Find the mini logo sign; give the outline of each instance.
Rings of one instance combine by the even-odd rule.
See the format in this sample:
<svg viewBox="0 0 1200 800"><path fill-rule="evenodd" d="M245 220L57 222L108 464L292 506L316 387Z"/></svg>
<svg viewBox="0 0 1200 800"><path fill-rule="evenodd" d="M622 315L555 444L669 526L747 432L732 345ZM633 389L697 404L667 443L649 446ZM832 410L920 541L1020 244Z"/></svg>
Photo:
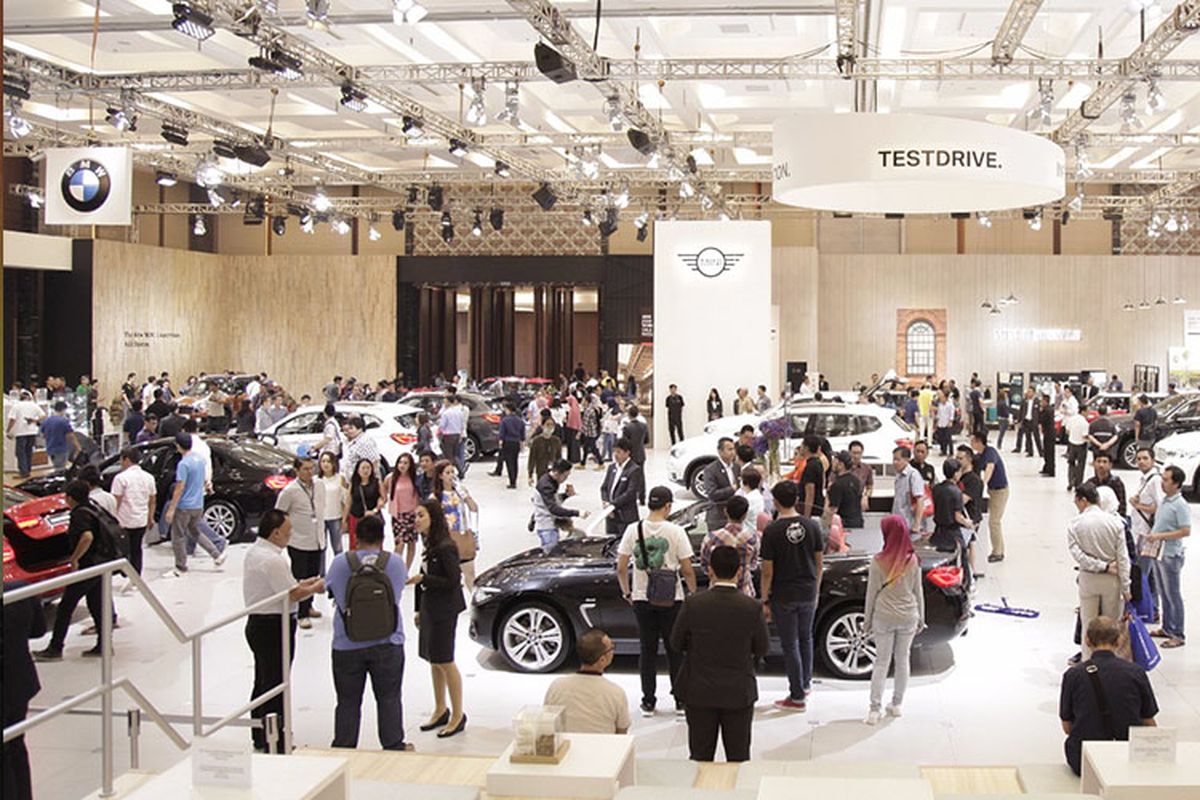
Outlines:
<svg viewBox="0 0 1200 800"><path fill-rule="evenodd" d="M85 158L74 161L65 169L60 182L61 193L64 201L74 210L81 213L90 213L102 207L109 197L111 189L111 182L108 171L105 166L95 159Z"/></svg>
<svg viewBox="0 0 1200 800"><path fill-rule="evenodd" d="M708 278L715 278L736 266L744 254L725 253L716 247L706 247L694 254L680 254L679 257L686 266Z"/></svg>

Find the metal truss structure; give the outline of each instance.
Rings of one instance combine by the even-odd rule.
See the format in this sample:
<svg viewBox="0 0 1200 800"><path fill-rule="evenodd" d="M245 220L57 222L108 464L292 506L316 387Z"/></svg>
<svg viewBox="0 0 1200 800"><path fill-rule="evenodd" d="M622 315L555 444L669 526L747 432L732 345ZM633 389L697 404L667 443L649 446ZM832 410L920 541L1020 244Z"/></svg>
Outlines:
<svg viewBox="0 0 1200 800"><path fill-rule="evenodd" d="M1014 55L1044 0L1012 0L993 42L992 53L992 61L997 64L1008 64L1012 62Z"/></svg>
<svg viewBox="0 0 1200 800"><path fill-rule="evenodd" d="M1126 220L1121 223L1119 254L1128 256L1143 255L1167 255L1200 256L1200 236L1195 229L1180 230L1173 233L1161 230L1157 236L1151 236L1147 231L1147 226L1144 220ZM1195 294L1194 286L1189 288Z"/></svg>

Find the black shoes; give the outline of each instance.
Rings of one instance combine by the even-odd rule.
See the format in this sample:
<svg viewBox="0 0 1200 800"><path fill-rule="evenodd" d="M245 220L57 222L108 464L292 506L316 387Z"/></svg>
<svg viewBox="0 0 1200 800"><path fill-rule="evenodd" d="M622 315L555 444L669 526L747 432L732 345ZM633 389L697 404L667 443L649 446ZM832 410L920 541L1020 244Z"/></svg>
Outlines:
<svg viewBox="0 0 1200 800"><path fill-rule="evenodd" d="M424 732L432 731L437 728L445 726L449 722L450 716L450 712L448 708L446 711L435 720L429 723L419 726L419 729Z"/></svg>
<svg viewBox="0 0 1200 800"><path fill-rule="evenodd" d="M449 738L456 735L464 730L467 722L467 715L464 713L458 724L453 729L440 731L437 735L437 738Z"/></svg>
<svg viewBox="0 0 1200 800"><path fill-rule="evenodd" d="M987 561L990 563L996 563L1001 562L1005 559L1004 555L998 555L992 554L987 557Z"/></svg>
<svg viewBox="0 0 1200 800"><path fill-rule="evenodd" d="M32 653L34 660L38 662L48 662L61 661L63 657L63 653L62 649L58 649L51 647L46 648Z"/></svg>

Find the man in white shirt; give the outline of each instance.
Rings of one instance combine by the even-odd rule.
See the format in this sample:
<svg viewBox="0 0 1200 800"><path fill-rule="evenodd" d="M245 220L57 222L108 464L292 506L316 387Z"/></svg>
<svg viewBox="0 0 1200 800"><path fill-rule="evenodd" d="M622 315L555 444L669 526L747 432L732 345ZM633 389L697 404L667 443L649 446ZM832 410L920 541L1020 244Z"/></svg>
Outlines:
<svg viewBox="0 0 1200 800"><path fill-rule="evenodd" d="M156 507L156 484L154 478L139 466L140 454L136 448L125 448L121 453L122 471L115 476L112 483L112 493L117 501L116 519L128 541L129 561L139 575L143 572L142 541L147 528L154 524L154 515Z"/></svg>
<svg viewBox="0 0 1200 800"><path fill-rule="evenodd" d="M1124 525L1116 515L1104 512L1099 505L1099 497L1096 488L1088 483L1075 489L1075 502L1079 514L1067 524L1068 549L1079 568L1078 583L1079 611L1082 628L1086 630L1092 619L1101 616L1117 619L1124 613L1123 601L1130 599L1130 563L1124 537ZM1084 661L1091 657L1090 648L1085 640L1082 655Z"/></svg>
<svg viewBox="0 0 1200 800"><path fill-rule="evenodd" d="M1089 425L1086 419L1078 410L1077 402L1074 413L1065 417L1063 425L1067 438L1068 474L1067 490L1073 490L1082 484L1087 458L1087 438L1089 434Z"/></svg>
<svg viewBox="0 0 1200 800"><path fill-rule="evenodd" d="M576 674L557 678L546 691L544 704L564 707L564 730L573 733L626 734L631 723L626 693L615 683L603 677L604 670L613 662L614 645L606 633L598 629L591 629L580 636L577 646L580 668Z"/></svg>
<svg viewBox="0 0 1200 800"><path fill-rule="evenodd" d="M14 438L16 446L16 458L20 477L27 478L31 472L33 450L40 423L46 416L33 400L32 394L27 390L22 390L18 400L10 404L7 416L6 436Z"/></svg>
<svg viewBox="0 0 1200 800"><path fill-rule="evenodd" d="M1149 587L1153 610L1153 620L1159 620L1159 597L1158 588L1155 584L1153 566L1155 558L1139 555L1146 536L1152 531L1156 511L1165 498L1161 475L1155 463L1152 451L1147 446L1137 450L1136 463L1139 474L1137 478L1138 486L1129 499L1131 528L1139 551L1138 562L1142 575L1149 576Z"/></svg>

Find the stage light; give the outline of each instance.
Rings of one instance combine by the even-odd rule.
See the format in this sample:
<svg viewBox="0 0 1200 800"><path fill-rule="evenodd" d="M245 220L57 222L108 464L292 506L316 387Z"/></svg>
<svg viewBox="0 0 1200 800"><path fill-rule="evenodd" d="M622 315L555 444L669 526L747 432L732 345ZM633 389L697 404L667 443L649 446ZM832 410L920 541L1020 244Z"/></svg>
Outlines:
<svg viewBox="0 0 1200 800"><path fill-rule="evenodd" d="M243 218L243 224L248 225L258 225L264 223L266 216L265 198L259 197L254 197L247 200Z"/></svg>
<svg viewBox="0 0 1200 800"><path fill-rule="evenodd" d="M243 162L259 168L263 167L270 162L271 158L270 152L263 144L256 142L250 143L239 143L234 146L234 151L237 159Z"/></svg>
<svg viewBox="0 0 1200 800"><path fill-rule="evenodd" d="M1150 303L1144 298L1137 306L1138 310L1148 310L1152 307Z"/></svg>
<svg viewBox="0 0 1200 800"><path fill-rule="evenodd" d="M678 191L681 199L689 199L696 194L696 189L690 179L684 179L680 182Z"/></svg>
<svg viewBox="0 0 1200 800"><path fill-rule="evenodd" d="M452 223L448 224L444 224L441 229L441 236L444 242L448 244L453 241L455 234L454 228Z"/></svg>
<svg viewBox="0 0 1200 800"><path fill-rule="evenodd" d="M613 203L617 208L624 209L628 207L630 200L630 187L628 182L623 180L620 184L616 193L613 197Z"/></svg>
<svg viewBox="0 0 1200 800"><path fill-rule="evenodd" d="M721 221L730 221L732 217L731 213L723 202L717 211L717 218Z"/></svg>
<svg viewBox="0 0 1200 800"><path fill-rule="evenodd" d="M106 121L113 127L122 132L135 132L137 129L138 114L131 108L123 108L109 107L106 111Z"/></svg>
<svg viewBox="0 0 1200 800"><path fill-rule="evenodd" d="M419 187L411 184L407 189L407 201L409 205L415 205L419 198Z"/></svg>
<svg viewBox="0 0 1200 800"><path fill-rule="evenodd" d="M985 299L980 305L980 308L984 310L990 310L993 306L989 300Z"/></svg>
<svg viewBox="0 0 1200 800"><path fill-rule="evenodd" d="M403 135L408 138L417 138L423 135L424 131L423 122L418 118L407 115L402 116L402 123L401 130Z"/></svg>
<svg viewBox="0 0 1200 800"><path fill-rule="evenodd" d="M212 146L213 153L219 157L231 159L236 159L237 155L234 143L224 140L218 139L213 141Z"/></svg>
<svg viewBox="0 0 1200 800"><path fill-rule="evenodd" d="M254 56L248 59L249 65L262 71L277 74L288 80L295 80L303 77L303 63L300 58L280 48L267 49L263 48L258 56Z"/></svg>
<svg viewBox="0 0 1200 800"><path fill-rule="evenodd" d="M577 76L575 66L563 55L546 44L539 41L535 46L534 52L537 69L546 77L556 83L561 84L575 80Z"/></svg>
<svg viewBox="0 0 1200 800"><path fill-rule="evenodd" d="M595 221L591 209L584 209L581 218L581 223L585 226L591 227Z"/></svg>
<svg viewBox="0 0 1200 800"><path fill-rule="evenodd" d="M977 219L978 223L981 227L988 228L992 228L992 222L989 216L984 212L977 212Z"/></svg>
<svg viewBox="0 0 1200 800"><path fill-rule="evenodd" d="M1001 308L997 305L992 307L989 313L992 315L998 315L1002 313Z"/></svg>
<svg viewBox="0 0 1200 800"><path fill-rule="evenodd" d="M1176 233L1179 229L1179 223L1174 211L1170 211L1166 221L1163 226L1165 231L1169 233Z"/></svg>
<svg viewBox="0 0 1200 800"><path fill-rule="evenodd" d="M478 209L475 209L472 227L471 234L477 237L482 237L483 230L482 211Z"/></svg>
<svg viewBox="0 0 1200 800"><path fill-rule="evenodd" d="M5 108L4 115L6 128L14 139L19 139L29 135L32 131L32 126L20 113L19 101L14 100Z"/></svg>
<svg viewBox="0 0 1200 800"><path fill-rule="evenodd" d="M638 242L643 242L647 239L648 235L648 227L642 227L637 229L636 238Z"/></svg>
<svg viewBox="0 0 1200 800"><path fill-rule="evenodd" d="M313 217L311 213L306 213L300 217L300 228L303 233L309 234L313 234L315 229Z"/></svg>
<svg viewBox="0 0 1200 800"><path fill-rule="evenodd" d="M368 231L368 239L371 241L378 241L382 238L382 234L378 229L373 221L369 224Z"/></svg>
<svg viewBox="0 0 1200 800"><path fill-rule="evenodd" d="M470 87L472 98L466 111L465 118L469 124L480 126L486 124L488 117L485 100L486 82L484 78L472 78Z"/></svg>
<svg viewBox="0 0 1200 800"><path fill-rule="evenodd" d="M156 183L161 186L168 187L176 185L178 181L177 174L160 170L156 172Z"/></svg>
<svg viewBox="0 0 1200 800"><path fill-rule="evenodd" d="M392 213L392 226L395 231L403 231L406 223L406 213L404 209L396 208Z"/></svg>
<svg viewBox="0 0 1200 800"><path fill-rule="evenodd" d="M318 187L312 199L312 207L319 213L326 213L332 206L332 202L326 193L323 187Z"/></svg>
<svg viewBox="0 0 1200 800"><path fill-rule="evenodd" d="M189 132L181 124L166 120L161 123L160 132L160 136L169 143L184 146L188 145L189 139Z"/></svg>
<svg viewBox="0 0 1200 800"><path fill-rule="evenodd" d="M350 222L344 217L340 216L336 216L330 219L330 223L331 229L338 234L343 236L349 234L351 227Z"/></svg>
<svg viewBox="0 0 1200 800"><path fill-rule="evenodd" d="M646 156L650 156L655 153L657 146L653 139L647 133L635 128L630 128L627 132L627 138L631 146L640 153Z"/></svg>
<svg viewBox="0 0 1200 800"><path fill-rule="evenodd" d="M1166 100L1154 77L1149 77L1148 82L1145 109L1148 114L1158 113L1166 109Z"/></svg>
<svg viewBox="0 0 1200 800"><path fill-rule="evenodd" d="M489 221L492 228L498 232L503 229L504 221L504 209L497 207L491 209L489 216Z"/></svg>
<svg viewBox="0 0 1200 800"><path fill-rule="evenodd" d="M602 237L607 238L617 231L619 224L619 210L614 207L608 207L605 212L605 218L599 222L598 229Z"/></svg>
<svg viewBox="0 0 1200 800"><path fill-rule="evenodd" d="M198 41L205 41L216 33L213 24L213 17L207 13L194 7L190 3L178 2L172 6L174 19L171 26L179 32Z"/></svg>
<svg viewBox="0 0 1200 800"><path fill-rule="evenodd" d="M1055 100L1052 81L1039 80L1039 100L1036 106L1028 112L1028 116L1035 119L1041 125L1047 127L1051 126L1053 121L1052 116Z"/></svg>
<svg viewBox="0 0 1200 800"><path fill-rule="evenodd" d="M505 84L505 98L504 107L496 116L496 120L502 122L510 122L514 123L518 121L519 105L519 84L515 81L507 81Z"/></svg>
<svg viewBox="0 0 1200 800"><path fill-rule="evenodd" d="M616 93L606 98L603 108L612 131L619 132L623 130L625 126L625 120L620 98Z"/></svg>
<svg viewBox="0 0 1200 800"><path fill-rule="evenodd" d="M1134 305L1130 302L1126 302L1122 307L1122 311L1127 312L1132 312L1136 310Z"/></svg>
<svg viewBox="0 0 1200 800"><path fill-rule="evenodd" d="M443 187L435 184L428 189L427 194L427 202L430 209L434 211L441 211L444 205L444 192Z"/></svg>
<svg viewBox="0 0 1200 800"><path fill-rule="evenodd" d="M30 190L27 195L27 200L31 208L38 209L44 205L44 198L40 190Z"/></svg>
<svg viewBox="0 0 1200 800"><path fill-rule="evenodd" d="M219 208L231 199L218 187L213 187L208 189L207 196L209 203L215 208Z"/></svg>
<svg viewBox="0 0 1200 800"><path fill-rule="evenodd" d="M1042 212L1039 208L1032 216L1028 217L1028 223L1031 230L1036 231L1040 231L1042 228Z"/></svg>
<svg viewBox="0 0 1200 800"><path fill-rule="evenodd" d="M581 177L588 180L593 180L598 176L599 170L599 162L595 150L589 146L578 145L573 148L572 153L575 159L576 170Z"/></svg>
<svg viewBox="0 0 1200 800"><path fill-rule="evenodd" d="M1081 181L1093 177L1094 173L1092 168L1085 148L1083 144L1077 144L1075 150L1075 168L1074 173L1077 181Z"/></svg>
<svg viewBox="0 0 1200 800"><path fill-rule="evenodd" d="M494 172L498 177L507 178L511 176L511 167L505 162L497 160L494 166Z"/></svg>
<svg viewBox="0 0 1200 800"><path fill-rule="evenodd" d="M204 236L207 232L207 227L205 217L201 214L193 214L193 220L192 233L196 236Z"/></svg>
<svg viewBox="0 0 1200 800"><path fill-rule="evenodd" d="M1187 303L1186 298L1181 295L1176 295L1172 301L1173 304L1182 305Z"/></svg>
<svg viewBox="0 0 1200 800"><path fill-rule="evenodd" d="M3 77L3 93L5 96L12 97L22 100L29 100L31 96L30 89L30 83L28 79L18 74L6 72Z"/></svg>
<svg viewBox="0 0 1200 800"><path fill-rule="evenodd" d="M1155 307L1161 306L1165 306L1169 304L1165 297L1161 295L1159 295L1154 302Z"/></svg>
<svg viewBox="0 0 1200 800"><path fill-rule="evenodd" d="M330 6L330 0L306 0L306 19L307 23L310 28L323 31L328 29L328 21Z"/></svg>
<svg viewBox="0 0 1200 800"><path fill-rule="evenodd" d="M367 95L364 91L356 87L351 83L347 81L341 85L341 97L340 101L341 105L355 112L363 112L366 108Z"/></svg>
<svg viewBox="0 0 1200 800"><path fill-rule="evenodd" d="M1068 208L1070 211L1078 213L1083 209L1084 203L1084 194L1082 184L1077 184L1077 188L1075 194L1068 203Z"/></svg>
<svg viewBox="0 0 1200 800"><path fill-rule="evenodd" d="M272 218L271 227L273 233L277 236L282 236L286 235L287 215L277 215Z"/></svg>
<svg viewBox="0 0 1200 800"><path fill-rule="evenodd" d="M393 5L393 20L395 25L410 24L415 24L421 21L428 13L427 9L420 3L415 0L394 0Z"/></svg>
<svg viewBox="0 0 1200 800"><path fill-rule="evenodd" d="M1191 225L1189 217L1185 209L1181 216L1179 224L1179 229L1181 233L1188 233Z"/></svg>
<svg viewBox="0 0 1200 800"><path fill-rule="evenodd" d="M558 198L550 184L544 181L532 195L533 198L544 211L550 211L556 203Z"/></svg>
<svg viewBox="0 0 1200 800"><path fill-rule="evenodd" d="M449 153L458 158L463 158L468 152L469 148L467 143L457 138L452 137L449 141Z"/></svg>
<svg viewBox="0 0 1200 800"><path fill-rule="evenodd" d="M440 220L440 223L443 228L452 227L453 225L453 221L451 213L447 210L442 213Z"/></svg>
<svg viewBox="0 0 1200 800"><path fill-rule="evenodd" d="M1136 95L1134 91L1130 90L1123 95L1120 101L1119 114L1122 123L1121 128L1121 133L1131 133L1136 131L1142 127L1136 108Z"/></svg>

